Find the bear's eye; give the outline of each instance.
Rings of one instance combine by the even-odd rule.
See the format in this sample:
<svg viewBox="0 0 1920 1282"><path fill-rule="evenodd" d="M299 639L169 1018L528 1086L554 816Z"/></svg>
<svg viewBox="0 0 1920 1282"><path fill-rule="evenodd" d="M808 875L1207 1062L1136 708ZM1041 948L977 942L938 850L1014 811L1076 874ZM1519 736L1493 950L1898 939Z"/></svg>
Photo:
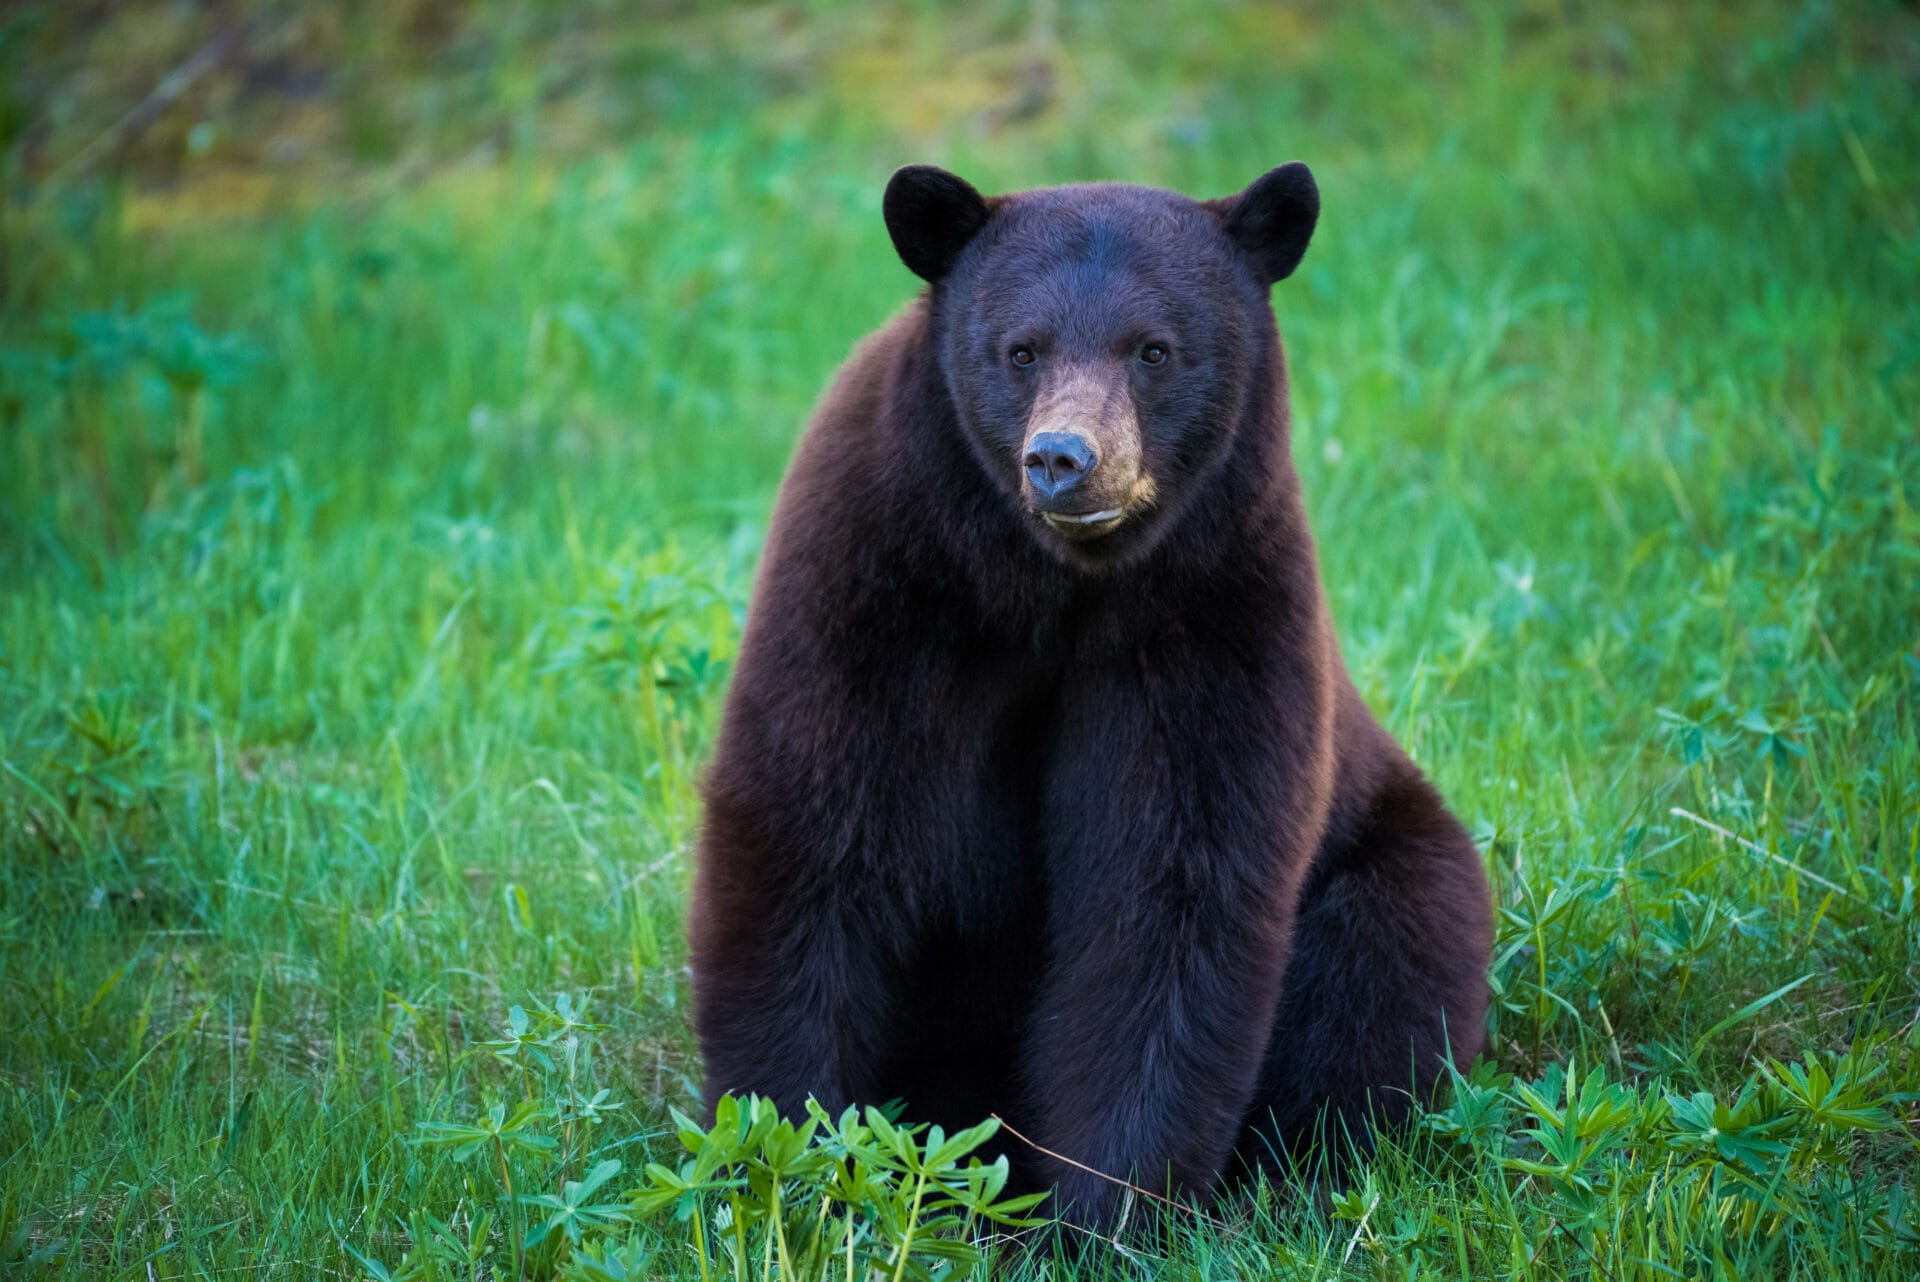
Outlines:
<svg viewBox="0 0 1920 1282"><path fill-rule="evenodd" d="M1022 345L1014 347L1010 353L1010 360L1017 366L1024 367L1032 365L1037 357L1030 347Z"/></svg>
<svg viewBox="0 0 1920 1282"><path fill-rule="evenodd" d="M1160 365L1165 361L1168 355L1168 350L1163 344L1149 344L1142 349L1140 359L1148 365Z"/></svg>

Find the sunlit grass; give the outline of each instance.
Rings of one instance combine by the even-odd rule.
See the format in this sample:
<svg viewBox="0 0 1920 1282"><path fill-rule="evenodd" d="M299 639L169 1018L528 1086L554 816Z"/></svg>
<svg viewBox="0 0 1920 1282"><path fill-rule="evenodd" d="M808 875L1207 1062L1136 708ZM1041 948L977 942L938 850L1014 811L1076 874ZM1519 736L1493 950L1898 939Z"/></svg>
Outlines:
<svg viewBox="0 0 1920 1282"><path fill-rule="evenodd" d="M877 215L892 164L939 159L989 189L1109 176L1223 194L1289 157L1314 164L1326 210L1305 266L1275 297L1292 364L1297 449L1346 654L1363 691L1480 836L1502 905L1494 1059L1449 1112L1333 1190L1270 1192L1222 1210L1228 1226L1090 1256L1086 1270L1188 1276L1913 1276L1920 799L1920 140L1910 74L1920 29L1904 8L1536 15L1529 6L1285 14L1180 4L1123 22L1069 8L1038 33L1021 13L914 10L885 48L856 13L823 15L786 81L743 79L758 30L718 15L677 18L727 52L712 85L688 73L653 129L552 161L537 150L235 221L86 187L7 215L0 372L0 694L0 1260L53 1277L310 1276L397 1264L436 1218L464 1232L489 1213L482 1276L512 1275L508 1208L489 1169L410 1142L424 1120L467 1124L526 1085L482 1046L530 997L591 993L598 1083L621 1103L582 1160L678 1161L668 1110L695 1086L680 925L695 796L772 492L810 402L853 342L911 296ZM1055 94L1031 119L945 124L912 103L969 101L953 77L1001 75L998 52L1057 57ZM1870 1120L1821 1120L1794 1104L1788 1065L1811 1053ZM640 1225L650 1270L699 1275L685 1223ZM1594 1151L1560 1155L1539 1135L1569 1080Z"/></svg>

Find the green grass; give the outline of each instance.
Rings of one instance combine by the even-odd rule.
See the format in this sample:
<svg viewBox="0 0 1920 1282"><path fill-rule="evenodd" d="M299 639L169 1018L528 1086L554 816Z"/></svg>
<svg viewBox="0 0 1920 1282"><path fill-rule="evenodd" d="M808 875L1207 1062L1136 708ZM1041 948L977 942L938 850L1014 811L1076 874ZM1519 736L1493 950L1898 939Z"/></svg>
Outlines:
<svg viewBox="0 0 1920 1282"><path fill-rule="evenodd" d="M572 1145L583 1163L677 1161L671 1120L697 1083L680 924L696 795L771 496L808 405L853 342L911 296L877 215L891 165L938 159L990 189L1108 176L1221 195L1289 157L1314 164L1326 210L1305 266L1275 297L1294 372L1296 447L1344 646L1361 689L1480 836L1502 909L1492 1063L1445 1113L1333 1190L1275 1190L1203 1227L1082 1261L1086 1276L1910 1277L1920 1269L1920 305L1920 19L1902 6L1740 5L1737 12L1519 4L1266 11L1189 2L1114 18L1076 7L815 15L701 13L622 26L650 54L592 66L607 95L632 71L644 123L615 137L501 74L492 100L522 143L501 158L369 171L242 216L209 201L214 177L34 189L10 160L0 367L0 1261L27 1277L317 1277L399 1263L429 1215L459 1227L493 1212L482 1277L514 1273L495 1176L415 1137L532 1089L490 1050L511 1005L585 993L601 1031L591 1072L625 1109ZM1035 47L1054 59L1053 98L1030 119L993 114ZM638 1224L652 1274L699 1276L686 1222ZM1839 1077L1835 1101L1795 1104L1784 1066L1808 1054ZM526 1154L519 1179L555 1192L547 1158ZM399 89L382 127L411 128Z"/></svg>

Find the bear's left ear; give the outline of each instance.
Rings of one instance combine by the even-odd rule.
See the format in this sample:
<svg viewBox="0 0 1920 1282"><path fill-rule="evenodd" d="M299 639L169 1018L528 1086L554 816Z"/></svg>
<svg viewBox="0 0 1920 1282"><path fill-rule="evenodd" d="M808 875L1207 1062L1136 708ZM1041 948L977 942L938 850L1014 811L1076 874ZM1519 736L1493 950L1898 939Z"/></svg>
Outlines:
<svg viewBox="0 0 1920 1282"><path fill-rule="evenodd" d="M889 182L883 198L884 219L898 254L907 266L926 281L936 282L946 275L965 246L986 223L991 215L988 201L966 181L945 170L930 165L911 165L896 170Z"/></svg>
<svg viewBox="0 0 1920 1282"><path fill-rule="evenodd" d="M1270 285L1291 275L1303 257L1316 224L1320 205L1318 188L1308 167L1296 160L1271 170L1237 195L1206 202L1206 207L1220 217L1227 233L1248 256L1263 284Z"/></svg>

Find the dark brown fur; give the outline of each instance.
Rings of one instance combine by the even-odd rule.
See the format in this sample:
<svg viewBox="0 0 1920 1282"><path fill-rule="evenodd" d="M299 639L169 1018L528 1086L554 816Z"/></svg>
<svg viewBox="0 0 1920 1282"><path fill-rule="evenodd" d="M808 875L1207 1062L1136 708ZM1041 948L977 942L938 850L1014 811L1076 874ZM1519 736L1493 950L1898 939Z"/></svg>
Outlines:
<svg viewBox="0 0 1920 1282"><path fill-rule="evenodd" d="M997 1110L1042 1144L1113 1174L1203 1192L1230 1168L1301 1148L1330 1104L1334 1126L1394 1120L1432 1087L1448 1054L1464 1067L1482 1045L1490 925L1485 875L1468 835L1356 695L1334 641L1288 444L1285 365L1264 291L1300 257L1313 215L1291 250L1232 200L1205 206L1137 188L1075 188L1001 198L936 221L923 244L888 193L897 244L934 287L854 353L808 427L779 498L711 773L691 922L697 1024L710 1094L759 1092L793 1112L811 1095L831 1107L904 1098L909 1119L965 1125ZM1022 247L1060 260L1057 330L1142 281L1194 309L1230 377L1151 385L1135 370L1149 465L1168 482L1131 544L1058 546L1022 507L1016 474L974 393L1020 396L1015 378L970 353L1000 351L981 274ZM1056 1186L1075 1218L1110 1218L1116 1188L1063 1165L1031 1164L1029 1179Z"/></svg>

